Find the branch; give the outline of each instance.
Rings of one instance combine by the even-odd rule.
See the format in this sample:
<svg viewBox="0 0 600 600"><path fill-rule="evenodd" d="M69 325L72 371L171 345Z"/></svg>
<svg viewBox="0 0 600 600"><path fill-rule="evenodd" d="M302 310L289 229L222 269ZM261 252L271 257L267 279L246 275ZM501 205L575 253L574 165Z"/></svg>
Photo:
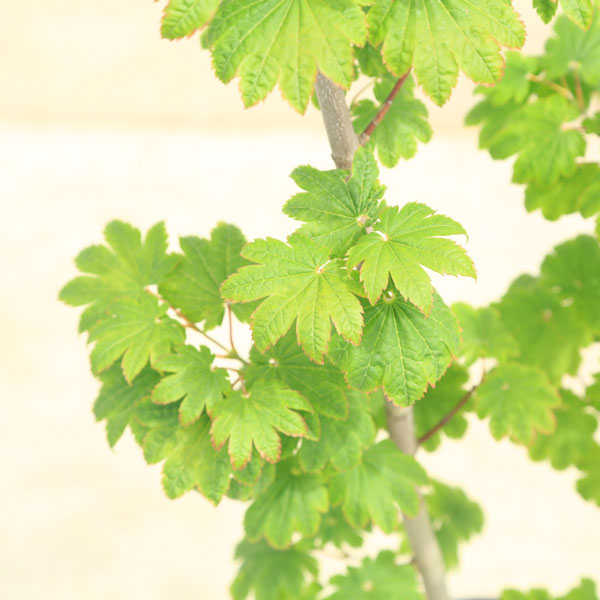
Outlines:
<svg viewBox="0 0 600 600"><path fill-rule="evenodd" d="M315 88L332 153L332 158L339 169L351 170L353 156L359 145L359 141L353 127L349 110L346 103L344 90L319 72L316 81Z"/></svg>
<svg viewBox="0 0 600 600"><path fill-rule="evenodd" d="M375 129L383 119L389 110L394 100L410 73L411 69L409 69L406 74L400 77L388 95L385 101L381 106L375 116L359 137L361 145L366 144Z"/></svg>
<svg viewBox="0 0 600 600"><path fill-rule="evenodd" d="M446 425L465 405L479 386L479 384L472 387L460 400L437 424L424 434L417 439L417 444L421 445Z"/></svg>

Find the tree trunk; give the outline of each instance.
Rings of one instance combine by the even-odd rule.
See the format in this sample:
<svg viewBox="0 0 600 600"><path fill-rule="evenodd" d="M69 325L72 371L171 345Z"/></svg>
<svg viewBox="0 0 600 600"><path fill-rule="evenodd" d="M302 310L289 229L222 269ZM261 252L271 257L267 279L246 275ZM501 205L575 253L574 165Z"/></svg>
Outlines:
<svg viewBox="0 0 600 600"><path fill-rule="evenodd" d="M351 118L343 90L319 72L315 88L335 164L339 168L350 169L354 153L359 146L359 141L351 122ZM403 516L405 530L415 558L415 562L422 576L428 600L449 600L445 579L445 569L439 545L433 531L426 507L421 495L419 514L415 517ZM412 408L397 407L388 402L386 407L388 428L391 438L401 451L413 455L417 448Z"/></svg>

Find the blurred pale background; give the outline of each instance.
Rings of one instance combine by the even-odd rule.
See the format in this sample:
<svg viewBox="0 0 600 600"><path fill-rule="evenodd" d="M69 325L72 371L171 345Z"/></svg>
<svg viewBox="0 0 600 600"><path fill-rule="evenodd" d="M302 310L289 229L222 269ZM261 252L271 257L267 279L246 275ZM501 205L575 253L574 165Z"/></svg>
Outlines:
<svg viewBox="0 0 600 600"><path fill-rule="evenodd" d="M90 410L98 385L89 373L84 340L76 335L76 312L55 300L60 286L75 273L71 258L85 245L100 241L102 227L114 216L144 227L165 218L173 241L180 233L206 235L218 219L239 223L249 238L275 233L284 236L295 226L280 213L280 205L295 191L288 174L297 164L309 162L323 168L331 166L319 114L311 108L304 119L293 113L275 92L265 104L244 112L234 83L227 88L213 78L208 55L200 51L196 39L175 43L159 40L160 5L145 1L36 0L3 4L0 26L0 166L2 294L0 305L0 374L4 399L0 431L2 482L0 497L0 598L154 600L187 599L224 600L235 569L231 553L241 533L242 506L226 500L216 509L194 493L174 502L161 493L159 467L147 468L137 447L127 435L111 453ZM454 596L495 595L502 586L546 585L561 594L584 574L600 577L600 512L573 493L574 473L555 473L546 465L527 462L525 449L493 441L482 423L474 423L464 443L445 443L438 455L421 457L434 476L463 486L486 509L486 531L463 549L461 569L449 577ZM447 301L463 299L482 304L499 296L513 277L524 271L535 273L543 255L556 243L590 227L574 216L553 224L522 210L522 190L510 184L510 164L493 162L476 147L476 132L464 130L460 122L471 101L472 84L463 80L445 109L431 108L436 137L412 160L382 174L390 202L423 201L461 221L470 233L468 247L480 274L478 283L452 279L436 281ZM518 3L529 31L528 51L539 51L548 32L523 0ZM597 370L598 354L588 352L589 367ZM325 561L328 574L339 567L332 561ZM373 551L382 540L377 536L370 542Z"/></svg>

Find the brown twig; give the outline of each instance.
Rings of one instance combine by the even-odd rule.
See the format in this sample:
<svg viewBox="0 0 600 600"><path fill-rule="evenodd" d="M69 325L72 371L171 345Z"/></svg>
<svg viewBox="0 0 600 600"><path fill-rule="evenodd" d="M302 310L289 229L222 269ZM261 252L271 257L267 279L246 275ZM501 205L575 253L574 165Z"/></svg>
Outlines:
<svg viewBox="0 0 600 600"><path fill-rule="evenodd" d="M433 427L428 431L417 439L418 445L421 445L434 435L448 423L465 405L479 386L477 385L472 387L450 411Z"/></svg>
<svg viewBox="0 0 600 600"><path fill-rule="evenodd" d="M236 349L233 336L233 326L232 311L230 303L226 303L226 307L228 316L229 335L230 344L233 355L240 356Z"/></svg>
<svg viewBox="0 0 600 600"><path fill-rule="evenodd" d="M394 100L410 73L410 68L406 74L399 78L375 116L359 137L361 145L366 144L375 129L383 119L389 110Z"/></svg>
<svg viewBox="0 0 600 600"><path fill-rule="evenodd" d="M529 74L528 77L529 80L546 86L552 89L564 97L569 100L573 100L574 98L573 94L567 87L563 87L559 85L554 82L547 80L534 74Z"/></svg>
<svg viewBox="0 0 600 600"><path fill-rule="evenodd" d="M169 307L174 311L175 315L183 321L184 326L198 332L214 344L229 353L231 350L208 334L194 323L184 314L180 310L169 304ZM164 298L147 287L145 291L162 302L166 302Z"/></svg>

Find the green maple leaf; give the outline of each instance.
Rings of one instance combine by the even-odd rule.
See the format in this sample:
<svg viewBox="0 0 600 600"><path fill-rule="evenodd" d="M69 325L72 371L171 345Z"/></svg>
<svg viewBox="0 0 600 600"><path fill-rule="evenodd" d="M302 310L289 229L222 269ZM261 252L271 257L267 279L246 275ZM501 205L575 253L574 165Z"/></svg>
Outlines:
<svg viewBox="0 0 600 600"><path fill-rule="evenodd" d="M161 33L162 37L172 40L189 36L206 25L214 13L221 0L169 0L164 12L161 27Z"/></svg>
<svg viewBox="0 0 600 600"><path fill-rule="evenodd" d="M524 26L510 4L499 0L485 0L476 4L466 0L458 0L452 3L442 0L416 0L412 2L396 2L392 0L376 0L368 13L369 35L370 41L375 45L383 43L382 54L387 67L398 76L403 75L412 67L419 82L427 93L437 104L442 105L448 98L458 78L459 68L473 81L490 84L494 84L501 79L504 63L500 50L501 45L519 49L525 41Z"/></svg>
<svg viewBox="0 0 600 600"><path fill-rule="evenodd" d="M242 98L246 106L251 106L264 99L278 81L283 95L297 111L304 112L312 94L318 70L344 88L348 88L353 79L353 60L352 44L363 45L366 38L366 26L364 14L356 0L338 0L334 3L323 0L223 0L207 31L204 42L212 48L213 63L217 77L226 83L239 73Z"/></svg>
<svg viewBox="0 0 600 600"><path fill-rule="evenodd" d="M166 254L167 246L167 236L164 223L159 223L150 228L143 240L139 230L126 223L119 221L112 221L105 227L104 236L108 245L93 245L83 250L75 260L77 268L88 275L76 277L65 285L60 292L59 297L63 302L73 306L91 305L81 318L80 331L88 329L105 311L106 307L117 299L137 298L145 294L145 288L150 285L159 284L176 265L178 260L175 256Z"/></svg>
<svg viewBox="0 0 600 600"><path fill-rule="evenodd" d="M427 494L426 499L427 506L447 569L456 568L459 563L458 550L460 542L467 541L482 530L484 522L483 512L477 503L469 499L465 493L459 488L446 485L438 481L432 481L432 487L431 492Z"/></svg>
<svg viewBox="0 0 600 600"><path fill-rule="evenodd" d="M579 211L586 217L591 216L600 210L600 166L596 163L580 163L571 177L562 177L553 185L549 186L545 185L531 184L526 188L525 205L529 212L540 208L545 218L553 221L564 215Z"/></svg>
<svg viewBox="0 0 600 600"><path fill-rule="evenodd" d="M262 354L253 346L250 352L250 365L243 370L247 385L251 387L258 381L281 381L290 388L299 392L308 400L318 414L335 419L344 419L348 413L348 402L346 392L347 385L341 371L329 361L325 361L323 365L318 365L308 359L296 342L296 336L294 331L289 331L283 338Z"/></svg>
<svg viewBox="0 0 600 600"><path fill-rule="evenodd" d="M510 51L505 54L506 62L506 66L504 74L500 82L491 88L483 86L478 87L476 91L485 95L489 100L492 106L497 107L510 103L521 104L525 102L530 96L532 86L531 75L540 72L538 57L526 56L519 52Z"/></svg>
<svg viewBox="0 0 600 600"><path fill-rule="evenodd" d="M576 485L578 493L585 499L594 502L600 507L600 446L596 446L593 451L586 456L577 466L582 472L582 477L578 480Z"/></svg>
<svg viewBox="0 0 600 600"><path fill-rule="evenodd" d="M340 507L331 507L329 511L323 516L321 526L315 540L316 547L323 548L330 543L339 548L343 548L347 545L354 548L359 548L363 543L363 530L353 528L346 520Z"/></svg>
<svg viewBox="0 0 600 600"><path fill-rule="evenodd" d="M583 577L578 587L574 588L563 596L557 597L553 597L557 600L598 600L595 584L592 580ZM501 596L501 600L552 600L552 597L547 590L539 588L533 588L527 592L523 592L513 589L504 590Z"/></svg>
<svg viewBox="0 0 600 600"><path fill-rule="evenodd" d="M441 236L466 234L461 225L446 216L440 215L427 206L419 203L407 203L399 211L398 207L388 207L382 211L379 223L374 226L375 231L360 238L348 253L348 267L354 267L361 262L360 279L372 304L376 302L388 285L390 277L401 294L426 313L430 312L433 301L433 286L423 266L439 273L476 277L472 261L461 247L454 242Z"/></svg>
<svg viewBox="0 0 600 600"><path fill-rule="evenodd" d="M200 238L193 236L180 238L180 245L184 253L180 266L160 285L159 291L172 305L180 309L193 322L204 322L205 329L209 330L221 324L224 314L224 301L220 294L219 289L224 280L239 268L250 263L240 256L240 251L246 243L246 239L238 228L221 222L212 230L210 240ZM233 305L232 309L238 319L247 322L255 304L246 305Z"/></svg>
<svg viewBox="0 0 600 600"><path fill-rule="evenodd" d="M384 191L377 179L379 173L375 159L368 150L360 147L354 155L351 178L344 170L321 171L309 166L302 166L295 169L291 175L297 185L305 191L294 196L284 205L283 211L290 217L306 223L298 230L310 237L318 244L330 248L334 256L344 255L347 250L366 230L376 217L379 209L378 202Z"/></svg>
<svg viewBox="0 0 600 600"><path fill-rule="evenodd" d="M581 235L554 248L552 253L547 256L542 264L541 273L542 279L556 291L562 302L569 302L585 323L590 325L596 332L600 332L600 243L593 236Z"/></svg>
<svg viewBox="0 0 600 600"><path fill-rule="evenodd" d="M480 358L496 358L502 362L519 354L519 347L516 341L503 324L497 311L494 307L474 308L464 303L455 303L452 307L452 311L456 316L462 329L463 342L461 346L461 356L468 367Z"/></svg>
<svg viewBox="0 0 600 600"><path fill-rule="evenodd" d="M198 419L205 408L209 414L215 405L231 387L228 378L226 369L213 368L214 356L207 347L201 346L199 350L191 346L177 347L175 354L165 356L154 362L154 366L157 370L166 371L174 374L164 377L152 392L152 400L159 404L166 404L174 402L183 398L180 408L180 419L183 426L188 425Z"/></svg>
<svg viewBox="0 0 600 600"><path fill-rule="evenodd" d="M558 385L564 374L575 374L580 362L580 349L592 341L589 328L581 319L573 306L565 306L558 295L551 290L539 280L531 276L523 275L514 281L505 295L496 306L500 313L502 322L516 340L520 349L520 361L540 368L546 372L554 384Z"/></svg>
<svg viewBox="0 0 600 600"><path fill-rule="evenodd" d="M540 17L544 23L548 24L552 19L556 13L558 6L558 0L533 0L533 6Z"/></svg>
<svg viewBox="0 0 600 600"><path fill-rule="evenodd" d="M414 97L414 81L412 77L407 77L400 91L391 104L384 118L377 126L370 137L368 146L376 149L379 159L383 165L390 168L396 165L401 158L408 159L413 157L417 150L417 141L424 143L430 142L432 130L428 120L428 112L424 102ZM353 123L355 129L358 134L363 132L376 115L381 106L387 99L397 80L388 74L374 84L374 94L377 104L371 100L363 100L351 107L354 118Z"/></svg>
<svg viewBox="0 0 600 600"><path fill-rule="evenodd" d="M582 125L587 133L591 134L595 134L600 136L600 111L594 114L593 117L586 118L582 123Z"/></svg>
<svg viewBox="0 0 600 600"><path fill-rule="evenodd" d="M278 431L291 436L307 436L308 429L305 419L297 410L312 412L312 408L309 402L297 392L286 387L281 383L273 381L268 383L257 383L246 395L239 391L234 391L213 407L211 434L215 448L220 449L229 440L228 449L233 469L243 469L251 458L253 444L262 457L272 463L279 462L281 454L281 442Z"/></svg>
<svg viewBox="0 0 600 600"><path fill-rule="evenodd" d="M231 587L232 596L234 600L245 600L253 593L252 597L256 600L297 600L308 581L316 577L318 573L318 564L315 558L311 556L305 544L300 543L283 550L272 549L267 543L261 541L255 544L251 544L244 540L236 547L235 558L243 562Z"/></svg>
<svg viewBox="0 0 600 600"><path fill-rule="evenodd" d="M349 406L349 413L346 420L340 420L324 417L320 418L321 430L321 438L317 441L304 440L298 454L300 464L305 471L320 472L329 461L335 469L342 470L347 470L359 464L364 449L373 443L375 435L375 427L366 402L365 395L351 390L348 394Z"/></svg>
<svg viewBox="0 0 600 600"><path fill-rule="evenodd" d="M178 419L179 403L164 406L154 404L148 397L141 400L135 407L129 424L136 440L142 448L146 462L151 465L162 461L173 447L177 433L181 426Z"/></svg>
<svg viewBox="0 0 600 600"><path fill-rule="evenodd" d="M158 373L147 367L139 374L131 384L126 381L119 366L116 364L99 375L102 386L93 407L94 415L98 421L105 419L107 436L109 446L113 447L121 437L130 421L132 415L137 404L145 398L149 397L152 389L160 379Z"/></svg>
<svg viewBox="0 0 600 600"><path fill-rule="evenodd" d="M253 542L264 537L273 548L283 549L290 545L294 532L300 532L305 538L317 534L321 521L321 514L327 512L329 505L328 493L319 476L299 473L287 462L278 464L276 477L272 484L257 497L247 511L243 521L248 539Z"/></svg>
<svg viewBox="0 0 600 600"><path fill-rule="evenodd" d="M378 526L386 533L391 533L397 525L398 517L398 507L405 513L412 516L418 514L419 500L416 486L427 483L428 479L426 473L413 457L402 453L389 439L381 441L364 452L362 463L348 470L334 474L330 480L330 494L332 506L341 504L345 517L353 527L362 528L371 521Z"/></svg>
<svg viewBox="0 0 600 600"><path fill-rule="evenodd" d="M585 399L587 403L593 407L596 411L600 412L600 373L594 374L594 383L587 387L585 394Z"/></svg>
<svg viewBox="0 0 600 600"><path fill-rule="evenodd" d="M388 549L380 552L374 560L368 557L363 558L360 567L349 567L346 574L333 576L329 582L338 589L326 600L390 600L395 597L404 600L423 600L424 596L420 590L416 568L411 565L399 565L395 554Z"/></svg>
<svg viewBox="0 0 600 600"><path fill-rule="evenodd" d="M465 368L455 363L451 365L434 387L429 388L424 397L414 405L413 411L417 439L428 432L453 410L467 393L464 387L469 378ZM440 431L432 435L423 445L424 450L432 451L438 448L441 442L442 433L453 439L461 439L466 432L468 424L464 416L465 407L448 421Z"/></svg>
<svg viewBox="0 0 600 600"><path fill-rule="evenodd" d="M548 40L545 49L545 55L542 62L548 78L553 79L559 79L570 74L573 69L579 73L582 81L593 88L597 87L600 82L600 45L598 38L600 31L600 11L596 10L591 23L584 31L565 16L558 17L554 29L557 36Z"/></svg>
<svg viewBox="0 0 600 600"><path fill-rule="evenodd" d="M514 363L503 363L490 373L476 391L476 410L480 418L490 417L490 431L496 440L508 435L512 440L528 445L533 441L536 432L551 433L556 425L553 411L560 403L560 398L544 373L535 367Z"/></svg>
<svg viewBox="0 0 600 600"><path fill-rule="evenodd" d="M596 417L586 412L586 403L572 393L566 390L561 390L562 404L555 410L556 426L553 432L548 435L537 435L533 444L529 449L530 458L535 461L548 459L554 468L558 470L564 469L571 465L576 465L586 458L597 446L594 440L594 436L598 423Z"/></svg>
<svg viewBox="0 0 600 600"><path fill-rule="evenodd" d="M231 470L226 452L216 452L212 446L209 433L211 423L207 415L202 415L198 421L186 428L178 428L173 446L169 451L163 467L163 486L168 498L176 498L188 491L196 488L210 501L216 506L229 487Z"/></svg>
<svg viewBox="0 0 600 600"><path fill-rule="evenodd" d="M354 347L336 337L329 354L346 374L347 381L352 386L367 393L382 386L386 396L396 404L411 405L423 395L429 384L434 384L442 375L459 349L459 332L455 318L439 296L435 293L433 309L429 317L425 317L416 307L402 299L400 295L390 291L374 306L366 308L363 338L360 346Z"/></svg>
<svg viewBox="0 0 600 600"><path fill-rule="evenodd" d="M111 314L101 319L91 327L89 334L89 342L96 342L90 357L93 372L98 373L109 367L122 356L121 366L126 379L130 383L147 363L150 358L152 362L169 352L170 346L184 343L185 335L183 328L180 324L166 316L167 306L158 302L155 298L145 294L137 300L125 299L114 302L110 307Z"/></svg>
<svg viewBox="0 0 600 600"><path fill-rule="evenodd" d="M297 340L310 359L322 364L331 336L331 320L342 337L354 343L359 343L362 327L362 306L351 290L356 289L355 283L350 279L341 259L329 260L329 252L304 235L296 233L290 236L287 244L275 239L257 240L244 247L243 254L248 259L261 264L244 267L226 280L221 289L223 295L230 300L246 302L266 297L253 314L252 321L253 338L257 349L263 352L285 334L296 319Z"/></svg>

